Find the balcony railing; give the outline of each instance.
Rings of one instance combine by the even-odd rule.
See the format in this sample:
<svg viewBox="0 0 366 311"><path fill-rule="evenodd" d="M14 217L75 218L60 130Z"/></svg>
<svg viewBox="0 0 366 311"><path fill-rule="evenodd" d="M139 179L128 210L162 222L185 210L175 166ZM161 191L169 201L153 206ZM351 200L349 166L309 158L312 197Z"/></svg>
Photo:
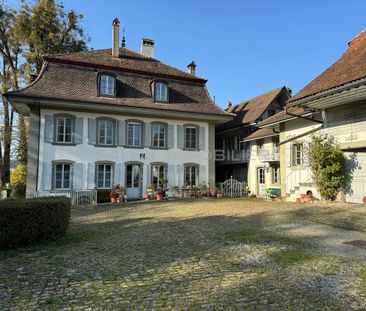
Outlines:
<svg viewBox="0 0 366 311"><path fill-rule="evenodd" d="M261 150L258 155L260 161L265 162L276 162L280 161L280 159L279 152L275 150Z"/></svg>

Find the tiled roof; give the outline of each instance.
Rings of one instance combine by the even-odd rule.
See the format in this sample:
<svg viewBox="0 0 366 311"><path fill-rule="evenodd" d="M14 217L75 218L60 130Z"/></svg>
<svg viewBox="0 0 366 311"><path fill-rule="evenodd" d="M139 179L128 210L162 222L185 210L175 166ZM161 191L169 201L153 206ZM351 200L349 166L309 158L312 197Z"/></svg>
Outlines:
<svg viewBox="0 0 366 311"><path fill-rule="evenodd" d="M270 117L259 123L259 126L263 126L275 123L282 122L283 122L289 119L293 118L293 116L288 114L286 114L286 110L283 110L271 117ZM304 108L300 107L291 107L287 109L291 114L300 115L304 114L305 111Z"/></svg>
<svg viewBox="0 0 366 311"><path fill-rule="evenodd" d="M116 105L164 110L217 115L230 116L212 101L205 86L205 80L200 79L196 80L194 76L136 53L128 51L128 60L113 59L109 50L75 53L63 56L58 56L62 62L47 57L40 75L35 82L20 91L8 92L7 95L75 101L112 105ZM112 66L117 66L108 70L116 75L117 97L104 97L98 96L98 73L107 69L96 68L96 63L107 63L108 56ZM169 74L170 78L165 78L169 86L169 104L154 103L152 95L151 84L156 79L156 74L165 74ZM86 56L83 61L87 60L91 63L78 65L68 59L83 59L82 55ZM128 66L131 71L119 70ZM140 72L143 68L145 73ZM134 59L130 58L134 54ZM174 79L179 75L179 79Z"/></svg>
<svg viewBox="0 0 366 311"><path fill-rule="evenodd" d="M105 67L116 70L118 69L125 71L137 72L182 78L204 83L208 81L198 77L157 60L153 58L147 57L141 54L126 48L120 48L119 53L119 57L112 57L111 49L105 49L79 52L66 54L52 55L44 57L46 60L53 61L73 63L79 65L85 64L87 66L93 65L96 67Z"/></svg>
<svg viewBox="0 0 366 311"><path fill-rule="evenodd" d="M245 138L245 141L253 140L262 138L270 136L276 136L280 134L275 132L274 133L273 129L269 128L262 128L257 130Z"/></svg>
<svg viewBox="0 0 366 311"><path fill-rule="evenodd" d="M366 77L366 29L365 29L349 42L349 46L345 53L332 65L290 99L289 102L291 102L335 88L360 79Z"/></svg>
<svg viewBox="0 0 366 311"><path fill-rule="evenodd" d="M281 94L283 92L287 92L289 94L289 90L284 86L271 90L267 92L253 98L242 102L237 105L231 107L226 109L226 112L234 113L236 116L233 120L221 125L217 126L218 131L238 127L245 124L250 124L257 121L265 111L271 103L275 101ZM287 99L290 95L288 95Z"/></svg>

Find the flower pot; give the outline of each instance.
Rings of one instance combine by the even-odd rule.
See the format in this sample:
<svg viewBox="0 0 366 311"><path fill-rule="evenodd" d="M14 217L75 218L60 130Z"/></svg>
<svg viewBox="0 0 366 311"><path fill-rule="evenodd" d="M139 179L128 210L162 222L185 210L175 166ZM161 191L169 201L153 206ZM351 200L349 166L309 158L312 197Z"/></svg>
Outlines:
<svg viewBox="0 0 366 311"><path fill-rule="evenodd" d="M159 201L163 199L163 194L161 193L157 193L157 200Z"/></svg>
<svg viewBox="0 0 366 311"><path fill-rule="evenodd" d="M216 198L217 196L217 189L215 188L211 188L210 191L210 196Z"/></svg>
<svg viewBox="0 0 366 311"><path fill-rule="evenodd" d="M366 205L366 196L364 197L363 198L363 204Z"/></svg>
<svg viewBox="0 0 366 311"><path fill-rule="evenodd" d="M118 200L118 197L111 196L110 200L111 198L111 203L114 204L116 204Z"/></svg>

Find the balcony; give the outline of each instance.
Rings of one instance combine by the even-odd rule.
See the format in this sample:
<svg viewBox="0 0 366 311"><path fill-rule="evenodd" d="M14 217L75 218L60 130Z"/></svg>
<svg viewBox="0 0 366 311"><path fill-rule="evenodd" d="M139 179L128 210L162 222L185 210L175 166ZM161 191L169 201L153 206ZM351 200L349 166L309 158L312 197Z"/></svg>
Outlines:
<svg viewBox="0 0 366 311"><path fill-rule="evenodd" d="M226 164L243 163L247 163L248 159L248 150L234 150L229 149L225 150L216 150L216 163L219 164Z"/></svg>
<svg viewBox="0 0 366 311"><path fill-rule="evenodd" d="M262 162L279 162L280 160L280 158L278 150L261 150L258 155L259 160Z"/></svg>

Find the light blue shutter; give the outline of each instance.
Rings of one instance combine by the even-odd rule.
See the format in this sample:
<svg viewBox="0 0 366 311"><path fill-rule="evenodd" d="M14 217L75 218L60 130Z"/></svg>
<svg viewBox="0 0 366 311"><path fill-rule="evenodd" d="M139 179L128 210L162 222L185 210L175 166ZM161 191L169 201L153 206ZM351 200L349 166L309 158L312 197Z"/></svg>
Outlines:
<svg viewBox="0 0 366 311"><path fill-rule="evenodd" d="M118 132L118 138L117 143L122 146L126 144L125 124L125 121L118 121L118 126L117 124Z"/></svg>
<svg viewBox="0 0 366 311"><path fill-rule="evenodd" d="M96 119L90 118L88 120L88 144L95 145L96 143Z"/></svg>
<svg viewBox="0 0 366 311"><path fill-rule="evenodd" d="M124 180L122 173L122 169L123 165L122 163L118 163L115 167L115 175L114 184L117 184L124 185L124 181L123 178Z"/></svg>
<svg viewBox="0 0 366 311"><path fill-rule="evenodd" d="M177 128L177 134L178 138L177 140L178 148L183 149L184 149L184 127L180 125L178 125Z"/></svg>
<svg viewBox="0 0 366 311"><path fill-rule="evenodd" d="M84 167L83 163L76 163L73 168L73 189L75 190L79 190L83 189L84 171Z"/></svg>
<svg viewBox="0 0 366 311"><path fill-rule="evenodd" d="M177 165L178 181L178 186L185 186L184 183L184 166L182 165Z"/></svg>
<svg viewBox="0 0 366 311"><path fill-rule="evenodd" d="M93 163L88 163L87 172L87 188L90 189L94 189L95 187L95 164Z"/></svg>
<svg viewBox="0 0 366 311"><path fill-rule="evenodd" d="M141 138L140 147L144 147L145 145L145 123L141 123Z"/></svg>
<svg viewBox="0 0 366 311"><path fill-rule="evenodd" d="M42 187L40 187L44 190L51 190L52 188L52 179L54 175L52 164L47 162L45 162L43 163L42 182Z"/></svg>
<svg viewBox="0 0 366 311"><path fill-rule="evenodd" d="M147 184L148 185L152 183L151 176L151 165L147 164L146 167Z"/></svg>
<svg viewBox="0 0 366 311"><path fill-rule="evenodd" d="M44 141L48 143L50 143L54 142L54 117L51 115L45 115L44 135Z"/></svg>
<svg viewBox="0 0 366 311"><path fill-rule="evenodd" d="M174 148L174 125L170 125L170 123L167 128L167 147L170 148Z"/></svg>
<svg viewBox="0 0 366 311"><path fill-rule="evenodd" d="M144 129L145 142L144 146L149 147L151 147L151 123L147 122L146 124L145 122L145 131Z"/></svg>
<svg viewBox="0 0 366 311"><path fill-rule="evenodd" d="M77 144L82 144L83 142L83 118L76 118L75 121L75 134L74 132L75 142Z"/></svg>
<svg viewBox="0 0 366 311"><path fill-rule="evenodd" d="M205 134L205 127L200 127L199 130L199 150L204 150L205 148L205 143L206 139Z"/></svg>

